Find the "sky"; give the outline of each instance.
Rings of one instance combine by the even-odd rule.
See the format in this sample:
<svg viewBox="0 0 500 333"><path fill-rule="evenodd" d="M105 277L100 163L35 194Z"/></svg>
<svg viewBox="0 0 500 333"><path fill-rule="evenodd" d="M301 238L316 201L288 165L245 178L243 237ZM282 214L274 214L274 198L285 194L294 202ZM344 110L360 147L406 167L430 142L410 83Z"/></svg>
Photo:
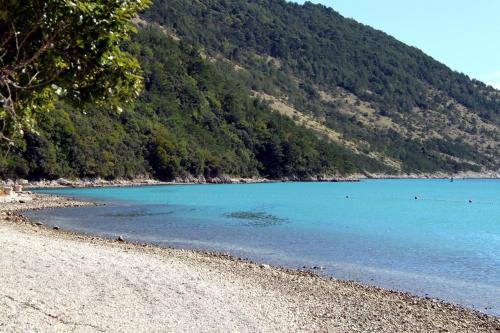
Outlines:
<svg viewBox="0 0 500 333"><path fill-rule="evenodd" d="M500 89L500 0L313 0L314 3L321 3L334 9L344 16L383 31L410 45L417 47L429 55L453 69L468 75ZM305 2L297 0L298 4Z"/></svg>

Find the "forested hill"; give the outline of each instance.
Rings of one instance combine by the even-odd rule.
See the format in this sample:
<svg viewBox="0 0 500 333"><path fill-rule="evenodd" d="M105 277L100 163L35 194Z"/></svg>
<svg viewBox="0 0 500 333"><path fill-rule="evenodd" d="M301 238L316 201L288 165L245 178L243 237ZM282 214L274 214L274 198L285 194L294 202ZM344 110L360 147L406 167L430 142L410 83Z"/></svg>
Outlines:
<svg viewBox="0 0 500 333"><path fill-rule="evenodd" d="M351 152L340 146L317 137L314 132L296 124L292 120L272 112L267 105L251 97L231 71L222 72L209 61L203 59L196 50L167 36L161 28L145 26L124 47L140 61L145 76L145 89L133 108L124 107L123 113L92 108L84 112L61 103L55 111L37 115L37 133L27 131L12 149L7 159L0 159L0 178L56 179L60 177L73 177L132 178L142 175L148 175L163 180L171 180L177 177L203 176L207 179L224 175L247 177L258 176L273 178L291 177L303 179L321 175L347 175L355 172L389 170L376 161Z"/></svg>
<svg viewBox="0 0 500 333"><path fill-rule="evenodd" d="M302 6L278 0L156 0L148 11L135 21L140 30L123 48L138 59L144 72L145 89L134 106L124 106L121 114L96 108L79 109L61 102L54 112L37 114L37 132L26 131L6 155L1 145L0 178L55 179L61 177L131 178L147 174L162 180L191 176L217 177L221 175L301 178L367 173L418 173L498 170L500 163L500 92L451 70L414 48L409 47L383 33L344 18L331 9L308 3Z"/></svg>
<svg viewBox="0 0 500 333"><path fill-rule="evenodd" d="M415 48L407 46L384 33L345 18L330 8L309 3L300 5L280 0L195 0L158 0L143 16L149 21L158 23L174 36L203 50L204 54L221 67L231 63L248 89L269 102L274 109L342 144L352 150L371 156L400 171L432 171L440 169L477 168L498 169L500 161L500 92L480 82L453 71Z"/></svg>

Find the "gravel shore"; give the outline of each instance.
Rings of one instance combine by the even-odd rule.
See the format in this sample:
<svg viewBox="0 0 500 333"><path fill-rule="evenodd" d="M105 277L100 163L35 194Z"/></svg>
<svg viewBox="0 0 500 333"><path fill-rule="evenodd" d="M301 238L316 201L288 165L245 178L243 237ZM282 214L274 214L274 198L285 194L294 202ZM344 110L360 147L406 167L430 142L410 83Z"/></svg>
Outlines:
<svg viewBox="0 0 500 333"><path fill-rule="evenodd" d="M113 241L50 229L31 222L22 216L20 210L82 205L77 201L53 196L33 195L31 201L0 204L0 332L28 331L33 332L59 331L88 332L223 332L231 331L246 332L472 332L500 332L500 318L483 314L437 301L360 285L356 283L323 278L308 273L255 264L244 260L223 255L172 249Z"/></svg>

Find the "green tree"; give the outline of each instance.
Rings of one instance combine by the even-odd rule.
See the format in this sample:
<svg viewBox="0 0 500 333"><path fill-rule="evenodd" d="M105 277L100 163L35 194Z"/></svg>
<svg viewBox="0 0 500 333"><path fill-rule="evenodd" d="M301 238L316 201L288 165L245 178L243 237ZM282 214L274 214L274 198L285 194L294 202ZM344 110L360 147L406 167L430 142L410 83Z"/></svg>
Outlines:
<svg viewBox="0 0 500 333"><path fill-rule="evenodd" d="M14 144L13 138L27 130L34 130L35 114L54 109L57 100L64 100L80 107L89 102L102 107L110 107L120 111L120 105L133 101L140 93L142 86L141 70L138 62L129 54L119 48L135 29L131 21L137 14L149 4L149 0L0 0L0 144Z"/></svg>

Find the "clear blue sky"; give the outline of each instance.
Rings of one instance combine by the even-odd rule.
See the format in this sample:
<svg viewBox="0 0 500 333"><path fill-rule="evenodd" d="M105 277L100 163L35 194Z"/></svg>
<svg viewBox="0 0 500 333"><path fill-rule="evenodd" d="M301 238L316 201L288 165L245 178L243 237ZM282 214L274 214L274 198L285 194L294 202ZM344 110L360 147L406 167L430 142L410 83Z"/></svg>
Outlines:
<svg viewBox="0 0 500 333"><path fill-rule="evenodd" d="M333 8L345 16L383 31L410 45L417 47L436 59L444 63L453 69L490 84L500 89L500 0L313 0L314 3L320 3ZM298 4L305 2L298 0Z"/></svg>

